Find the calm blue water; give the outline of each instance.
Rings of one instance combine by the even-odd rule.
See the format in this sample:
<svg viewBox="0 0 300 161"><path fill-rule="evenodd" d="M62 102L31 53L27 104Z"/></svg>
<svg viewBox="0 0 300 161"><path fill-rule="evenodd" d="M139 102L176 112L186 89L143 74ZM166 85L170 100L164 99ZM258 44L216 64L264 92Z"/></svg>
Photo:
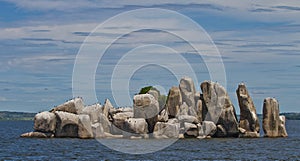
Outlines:
<svg viewBox="0 0 300 161"><path fill-rule="evenodd" d="M179 140L171 146L165 149L152 153L141 155L135 155L118 152L110 149L104 146L95 140L67 139L36 139L20 138L19 135L25 132L32 130L33 122L31 121L0 121L0 160L73 160L108 160L160 160L180 160L203 159L240 159L263 160L267 159L300 160L300 121L288 120L286 124L289 137L287 138L277 138L273 139L267 138L245 139L236 138L216 139L201 139L203 140L193 139Z"/></svg>

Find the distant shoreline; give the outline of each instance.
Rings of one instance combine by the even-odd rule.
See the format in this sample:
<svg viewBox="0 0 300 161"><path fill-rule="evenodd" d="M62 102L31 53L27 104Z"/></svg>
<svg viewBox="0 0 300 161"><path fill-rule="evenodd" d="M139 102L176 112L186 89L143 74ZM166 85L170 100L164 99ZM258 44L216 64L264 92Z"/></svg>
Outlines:
<svg viewBox="0 0 300 161"><path fill-rule="evenodd" d="M33 120L35 115L36 115L36 113L22 112L16 112L4 111L0 111L0 121L31 121Z"/></svg>
<svg viewBox="0 0 300 161"><path fill-rule="evenodd" d="M0 121L31 121L33 120L36 113L22 112L16 112L4 111L0 111ZM283 112L285 113L280 113L280 115L284 115L285 116L287 120L300 120L300 113L296 112ZM260 119L262 118L262 114L257 114ZM239 115L238 116L239 118Z"/></svg>

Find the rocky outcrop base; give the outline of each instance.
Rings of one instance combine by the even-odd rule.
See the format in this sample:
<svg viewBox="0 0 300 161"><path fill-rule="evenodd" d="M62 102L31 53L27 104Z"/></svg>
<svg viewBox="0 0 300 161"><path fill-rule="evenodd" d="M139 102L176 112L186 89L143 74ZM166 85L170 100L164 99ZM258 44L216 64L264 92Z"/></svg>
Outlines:
<svg viewBox="0 0 300 161"><path fill-rule="evenodd" d="M34 121L34 131L20 135L21 137L38 138L66 137L86 139L97 138L95 139L112 138L154 138L158 139L179 138L197 138L201 139L215 137L230 137L253 138L260 137L259 132L259 121L256 113L256 109L245 85L240 83L236 91L239 103L241 113L239 122L237 118L235 109L224 87L217 83L209 81L205 81L201 83L201 87L202 93L196 91L194 84L191 78L185 77L181 79L178 87L172 87L169 91L166 102L162 102L161 96L159 91L150 89L147 93L135 95L133 99L133 107L114 108L110 101L106 99L103 105L97 103L93 105L84 106L82 98L74 98L50 110L36 114ZM288 137L285 126L285 116L279 116L279 105L276 99L272 98L265 98L263 108L263 129L265 133L265 137Z"/></svg>

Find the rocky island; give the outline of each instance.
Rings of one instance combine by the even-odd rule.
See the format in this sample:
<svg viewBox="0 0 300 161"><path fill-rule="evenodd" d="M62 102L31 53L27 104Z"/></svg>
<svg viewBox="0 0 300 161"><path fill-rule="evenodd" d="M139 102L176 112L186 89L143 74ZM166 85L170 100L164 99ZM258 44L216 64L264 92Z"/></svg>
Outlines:
<svg viewBox="0 0 300 161"><path fill-rule="evenodd" d="M260 137L260 128L255 106L244 83L239 84L236 92L240 109L240 119L238 120L234 106L231 101L226 90L220 84L210 81L205 81L201 83L201 89L202 93L196 91L193 80L189 77L185 77L180 80L179 86L173 86L169 91L166 101L163 100L164 97L155 88L146 88L133 97L133 107L115 108L107 98L103 106L98 103L93 105L85 106L82 97L74 98L50 110L36 114L34 118L34 131L20 135L23 137L37 137L41 138L64 137L68 137L85 139L98 138L155 138L159 139L164 138L200 138L223 137L238 137L255 138ZM279 116L279 105L276 99L272 98L265 98L263 105L263 130L266 137L288 137L285 127L285 116Z"/></svg>

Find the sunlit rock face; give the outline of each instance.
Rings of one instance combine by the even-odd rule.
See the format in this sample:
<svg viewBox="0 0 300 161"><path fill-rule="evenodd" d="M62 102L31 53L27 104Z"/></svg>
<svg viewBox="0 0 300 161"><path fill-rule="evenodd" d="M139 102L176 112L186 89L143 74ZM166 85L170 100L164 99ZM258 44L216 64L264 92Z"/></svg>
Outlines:
<svg viewBox="0 0 300 161"><path fill-rule="evenodd" d="M259 137L259 133L260 129L258 115L257 117L256 109L247 89L245 84L244 83L240 83L242 84L239 84L237 89L236 92L239 104L240 110L240 115L239 128L241 128L245 130L245 131L241 130L239 130L244 132L240 133L240 137Z"/></svg>
<svg viewBox="0 0 300 161"><path fill-rule="evenodd" d="M180 107L182 103L182 99L181 94L179 87L177 87L173 86L169 91L169 92L166 105L166 109L168 110L169 118L175 118L178 114Z"/></svg>
<svg viewBox="0 0 300 161"><path fill-rule="evenodd" d="M264 99L263 108L263 128L265 135L265 137L286 137L287 135L287 133L285 127L285 117L279 116L279 105L278 101L274 98L271 98L269 97Z"/></svg>
<svg viewBox="0 0 300 161"><path fill-rule="evenodd" d="M197 138L201 139L215 137L259 137L259 123L255 107L247 89L245 84L239 84L236 92L241 113L239 123L237 120L235 109L231 101L225 88L217 83L209 81L204 81L201 85L202 94L196 91L192 79L184 76L177 87L173 86L169 91L168 96L160 95L159 91L153 89L145 92L145 94L138 94L133 97L133 107L124 107L116 108L111 104L110 100L106 99L103 106L97 103L85 107L82 98L74 98L50 110L36 114L34 120L34 131L22 134L21 137L35 137L39 138L62 137L74 137L83 139L98 138L128 138L132 139L143 138L155 138L159 139L176 138ZM263 128L266 137L288 137L285 126L285 116L279 116L279 106L277 100L273 98L265 98L263 108Z"/></svg>
<svg viewBox="0 0 300 161"><path fill-rule="evenodd" d="M155 97L150 94L142 94L138 95L135 95L134 98L134 103L133 110L134 118L144 118L148 124L148 129L149 133L152 133L154 129L154 127L157 121L158 121L159 107L158 101L155 98Z"/></svg>
<svg viewBox="0 0 300 161"><path fill-rule="evenodd" d="M48 132L53 133L55 132L56 124L56 118L55 114L47 111L46 111L39 113L35 115L34 120L34 129L35 131L44 132Z"/></svg>
<svg viewBox="0 0 300 161"><path fill-rule="evenodd" d="M217 132L215 133L215 137L237 137L239 133L238 128L238 123L236 115L235 109L224 87L223 87L217 83L209 81L204 81L201 85L201 89L203 93L203 98L205 107L203 107L207 112L205 115L205 120L214 122L217 126Z"/></svg>
<svg viewBox="0 0 300 161"><path fill-rule="evenodd" d="M182 98L182 102L185 102L190 109L193 110L192 114L196 115L195 112L196 111L195 106L195 94L196 92L193 80L189 77L183 77L180 81L180 82L179 86Z"/></svg>
<svg viewBox="0 0 300 161"><path fill-rule="evenodd" d="M74 98L56 107L49 111L52 112L60 111L76 114L81 114L79 113L83 110L84 106L83 99L79 97L78 98Z"/></svg>

